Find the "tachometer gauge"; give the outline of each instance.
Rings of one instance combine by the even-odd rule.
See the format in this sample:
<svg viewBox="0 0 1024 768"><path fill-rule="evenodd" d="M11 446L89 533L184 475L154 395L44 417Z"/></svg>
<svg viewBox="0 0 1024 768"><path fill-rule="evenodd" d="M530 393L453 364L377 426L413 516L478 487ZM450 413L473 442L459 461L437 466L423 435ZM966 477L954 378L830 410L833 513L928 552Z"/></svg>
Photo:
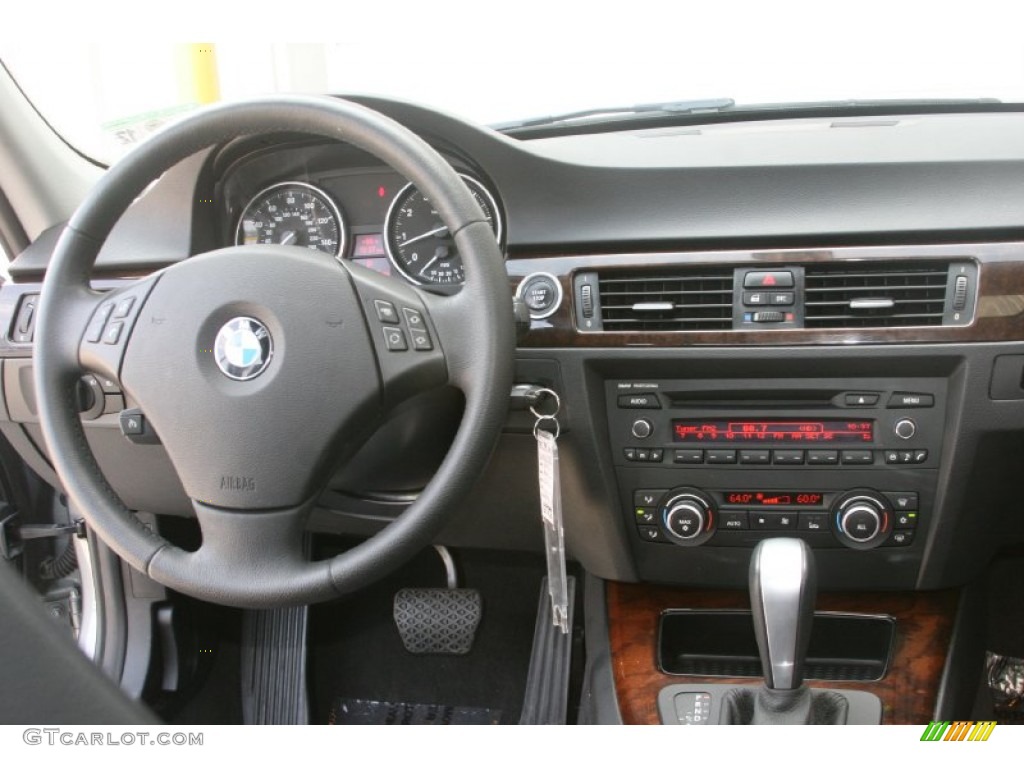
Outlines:
<svg viewBox="0 0 1024 768"><path fill-rule="evenodd" d="M410 281L417 284L459 285L465 278L462 259L455 247L453 238L431 202L413 184L408 184L396 196L389 209L385 223L385 239L388 256L397 270ZM481 183L470 177L460 174L494 231L496 239L501 242L502 225L495 200Z"/></svg>
<svg viewBox="0 0 1024 768"><path fill-rule="evenodd" d="M309 248L335 256L343 254L346 241L346 229L344 220L336 204L321 189L302 182L285 182L267 188L253 198L242 212L236 231L236 244L283 244Z"/></svg>

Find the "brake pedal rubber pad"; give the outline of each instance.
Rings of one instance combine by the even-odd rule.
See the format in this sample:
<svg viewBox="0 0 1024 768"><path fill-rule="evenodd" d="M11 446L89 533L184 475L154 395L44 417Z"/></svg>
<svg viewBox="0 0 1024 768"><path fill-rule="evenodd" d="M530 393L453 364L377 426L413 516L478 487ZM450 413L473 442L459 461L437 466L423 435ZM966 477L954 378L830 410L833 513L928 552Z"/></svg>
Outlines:
<svg viewBox="0 0 1024 768"><path fill-rule="evenodd" d="M398 591L394 598L393 617L405 649L414 654L466 655L471 650L482 614L482 598L477 590L465 589L411 588Z"/></svg>

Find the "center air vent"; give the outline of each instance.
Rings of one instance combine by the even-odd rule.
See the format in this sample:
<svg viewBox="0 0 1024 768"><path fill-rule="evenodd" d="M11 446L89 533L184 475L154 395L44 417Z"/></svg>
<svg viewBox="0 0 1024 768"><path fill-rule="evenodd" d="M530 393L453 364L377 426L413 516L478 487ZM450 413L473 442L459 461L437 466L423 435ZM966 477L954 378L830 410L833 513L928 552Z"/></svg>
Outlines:
<svg viewBox="0 0 1024 768"><path fill-rule="evenodd" d="M955 267L959 275L959 265L942 262L915 262L909 263L895 262L834 265L808 265L805 269L805 328L849 328L874 327L941 326L945 318L953 320L947 298L951 267Z"/></svg>
<svg viewBox="0 0 1024 768"><path fill-rule="evenodd" d="M671 274L630 272L601 273L598 279L600 302L604 331L666 331L731 330L733 314L733 268L679 270Z"/></svg>

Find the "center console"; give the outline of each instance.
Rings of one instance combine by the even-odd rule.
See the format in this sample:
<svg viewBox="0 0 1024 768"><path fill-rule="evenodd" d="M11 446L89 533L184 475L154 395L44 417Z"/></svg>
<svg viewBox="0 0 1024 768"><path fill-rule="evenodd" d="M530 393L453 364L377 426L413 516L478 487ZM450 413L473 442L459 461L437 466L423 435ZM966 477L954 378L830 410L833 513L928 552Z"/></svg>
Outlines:
<svg viewBox="0 0 1024 768"><path fill-rule="evenodd" d="M605 389L608 421L620 501L641 579L712 586L741 586L751 548L764 539L783 536L801 538L815 550L823 587L830 589L860 588L913 589L934 507L945 425L947 382L945 378L800 379L704 379L606 380Z"/></svg>

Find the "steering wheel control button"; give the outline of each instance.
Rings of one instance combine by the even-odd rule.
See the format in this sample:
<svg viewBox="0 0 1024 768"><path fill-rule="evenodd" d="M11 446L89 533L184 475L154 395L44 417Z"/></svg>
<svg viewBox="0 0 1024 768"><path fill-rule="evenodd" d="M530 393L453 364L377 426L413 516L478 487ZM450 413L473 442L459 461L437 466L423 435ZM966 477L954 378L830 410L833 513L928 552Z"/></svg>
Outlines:
<svg viewBox="0 0 1024 768"><path fill-rule="evenodd" d="M910 419L899 419L894 426L894 434L901 439L908 440L914 437L917 430L916 423Z"/></svg>
<svg viewBox="0 0 1024 768"><path fill-rule="evenodd" d="M232 379L242 381L250 380L261 374L269 365L273 352L273 343L268 329L262 322L250 317L236 317L224 325L217 334L214 346L214 354L216 362L222 373Z"/></svg>
<svg viewBox="0 0 1024 768"><path fill-rule="evenodd" d="M116 305L112 315L113 319L122 319L128 317L135 302L135 296L128 296L121 299Z"/></svg>
<svg viewBox="0 0 1024 768"><path fill-rule="evenodd" d="M404 332L401 328L389 326L384 326L382 330L384 338L386 349L393 352L406 351L408 346Z"/></svg>
<svg viewBox="0 0 1024 768"><path fill-rule="evenodd" d="M433 349L433 345L429 335L426 331L417 331L413 330L410 334L412 342L413 348L418 351L429 351Z"/></svg>
<svg viewBox="0 0 1024 768"><path fill-rule="evenodd" d="M418 310L405 307L403 310L407 325L411 331L421 331L426 332L427 328L422 313Z"/></svg>
<svg viewBox="0 0 1024 768"><path fill-rule="evenodd" d="M789 271L753 271L747 273L744 277L743 288L792 288L794 285L793 273Z"/></svg>
<svg viewBox="0 0 1024 768"><path fill-rule="evenodd" d="M103 336L104 328L113 311L114 307L114 302L104 302L97 309L86 331L85 340L91 343L98 343Z"/></svg>
<svg viewBox="0 0 1024 768"><path fill-rule="evenodd" d="M533 273L524 278L517 289L516 296L522 299L528 308L532 319L544 319L555 313L561 304L563 296L561 284L553 275L546 273ZM593 309L591 305L591 315Z"/></svg>
<svg viewBox="0 0 1024 768"><path fill-rule="evenodd" d="M102 340L104 344L111 345L115 345L120 341L122 332L124 327L124 323L120 321L115 321L108 325L103 333Z"/></svg>
<svg viewBox="0 0 1024 768"><path fill-rule="evenodd" d="M888 408L929 408L934 406L934 396L930 394L897 392L892 394L887 405Z"/></svg>
<svg viewBox="0 0 1024 768"><path fill-rule="evenodd" d="M382 300L375 300L374 305L377 317L382 323L392 325L400 323L398 314L394 305L390 302Z"/></svg>

